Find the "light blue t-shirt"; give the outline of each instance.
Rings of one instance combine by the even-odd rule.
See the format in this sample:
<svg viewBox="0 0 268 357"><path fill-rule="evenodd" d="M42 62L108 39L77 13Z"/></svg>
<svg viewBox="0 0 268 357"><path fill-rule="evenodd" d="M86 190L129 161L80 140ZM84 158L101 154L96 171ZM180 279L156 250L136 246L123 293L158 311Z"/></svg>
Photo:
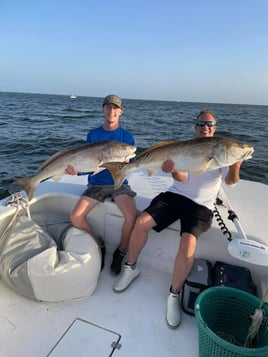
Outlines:
<svg viewBox="0 0 268 357"><path fill-rule="evenodd" d="M88 132L86 140L87 143L93 143L103 141L116 141L135 146L135 141L133 135L123 128L119 127L115 130L111 131L107 131L101 126ZM106 169L95 175L88 175L88 183L94 185L113 185L114 183L110 172ZM123 184L127 184L128 182L126 179Z"/></svg>

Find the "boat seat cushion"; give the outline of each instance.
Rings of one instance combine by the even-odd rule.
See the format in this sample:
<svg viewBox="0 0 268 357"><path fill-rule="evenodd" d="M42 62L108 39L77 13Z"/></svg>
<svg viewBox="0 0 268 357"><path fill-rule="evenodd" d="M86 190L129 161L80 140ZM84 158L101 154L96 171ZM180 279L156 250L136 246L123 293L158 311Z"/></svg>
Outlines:
<svg viewBox="0 0 268 357"><path fill-rule="evenodd" d="M33 219L23 216L18 217L12 227L2 238L0 245L1 252L0 261L0 273L3 280L12 288L19 293L32 299L51 302L68 301L87 298L93 293L96 287L100 271L101 263L101 255L100 250L94 239L87 233L71 226L69 220L57 215L46 212L33 215Z"/></svg>

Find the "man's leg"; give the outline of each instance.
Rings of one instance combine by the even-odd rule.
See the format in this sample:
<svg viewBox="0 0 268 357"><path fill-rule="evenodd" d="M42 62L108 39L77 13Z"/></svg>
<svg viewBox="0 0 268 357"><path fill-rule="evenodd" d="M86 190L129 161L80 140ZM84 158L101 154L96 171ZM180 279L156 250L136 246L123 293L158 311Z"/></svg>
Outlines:
<svg viewBox="0 0 268 357"><path fill-rule="evenodd" d="M129 241L132 229L133 229L137 216L137 212L136 205L134 198L128 195L124 194L123 195L119 195L114 198L114 200L116 204L122 213L124 218L124 220L121 233L121 239L120 243L119 248L123 250L128 248Z"/></svg>
<svg viewBox="0 0 268 357"><path fill-rule="evenodd" d="M98 237L97 236L93 230L87 219L87 216L92 209L100 202L92 198L84 196L81 196L72 212L70 217L71 219L72 224L77 228L85 231L91 235L99 246L100 248L102 257L101 270L104 268L104 263L106 251L104 243L104 241Z"/></svg>
<svg viewBox="0 0 268 357"><path fill-rule="evenodd" d="M130 237L127 263L124 265L124 269L122 274L118 281L115 283L114 288L115 291L120 292L126 289L136 277L138 277L140 273L138 268L136 265L139 255L146 243L148 235L148 231L156 225L156 223L152 217L147 213L145 212L139 216L136 220L133 230Z"/></svg>
<svg viewBox="0 0 268 357"><path fill-rule="evenodd" d="M77 228L84 230L90 234L90 235L96 239L98 239L87 219L87 216L92 209L98 204L98 201L94 199L85 196L81 196L73 210L70 217L73 225Z"/></svg>
<svg viewBox="0 0 268 357"><path fill-rule="evenodd" d="M116 204L122 213L124 217L124 221L122 226L121 235L121 240L119 246L114 250L111 266L110 266L112 274L119 275L121 271L122 265L123 260L126 255L128 247L131 232L135 223L136 218L137 214L136 204L134 198L126 194L122 194L115 197L114 200Z"/></svg>
<svg viewBox="0 0 268 357"><path fill-rule="evenodd" d="M180 324L181 320L180 292L183 286L185 280L189 274L191 270L193 263L197 240L195 236L191 234L187 233L182 233L178 252L175 261L172 279L172 284L170 288L170 292L167 301L167 315L166 317L168 325L173 328L177 327Z"/></svg>

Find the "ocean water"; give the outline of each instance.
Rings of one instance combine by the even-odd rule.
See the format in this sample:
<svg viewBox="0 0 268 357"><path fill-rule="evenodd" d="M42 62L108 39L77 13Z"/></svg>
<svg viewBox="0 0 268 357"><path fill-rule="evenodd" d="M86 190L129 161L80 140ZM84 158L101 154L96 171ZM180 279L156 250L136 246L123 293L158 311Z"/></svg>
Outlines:
<svg viewBox="0 0 268 357"><path fill-rule="evenodd" d="M80 97L74 100L62 95L48 95L0 92L0 198L6 197L12 189L11 183L16 177L27 176L36 174L38 166L56 151L84 144L86 135L89 130L102 124L103 119L102 106L102 98ZM242 105L184 102L124 99L124 113L121 117L121 125L134 134L139 151L144 149L161 140L186 140L194 137L193 120L201 109L208 108L214 112L218 120L217 136L229 137L254 145L255 151L252 159L244 162L241 169L241 178L268 184L268 142L267 138L268 106Z"/></svg>

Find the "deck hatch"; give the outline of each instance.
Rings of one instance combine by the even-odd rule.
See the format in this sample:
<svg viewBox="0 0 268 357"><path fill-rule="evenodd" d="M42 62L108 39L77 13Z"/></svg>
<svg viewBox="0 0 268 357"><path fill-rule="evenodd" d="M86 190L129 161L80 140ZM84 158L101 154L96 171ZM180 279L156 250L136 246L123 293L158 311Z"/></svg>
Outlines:
<svg viewBox="0 0 268 357"><path fill-rule="evenodd" d="M108 357L113 356L115 350L121 347L119 343L122 335L103 327L82 319L76 318L67 329L48 354L49 357L76 356L99 356Z"/></svg>

